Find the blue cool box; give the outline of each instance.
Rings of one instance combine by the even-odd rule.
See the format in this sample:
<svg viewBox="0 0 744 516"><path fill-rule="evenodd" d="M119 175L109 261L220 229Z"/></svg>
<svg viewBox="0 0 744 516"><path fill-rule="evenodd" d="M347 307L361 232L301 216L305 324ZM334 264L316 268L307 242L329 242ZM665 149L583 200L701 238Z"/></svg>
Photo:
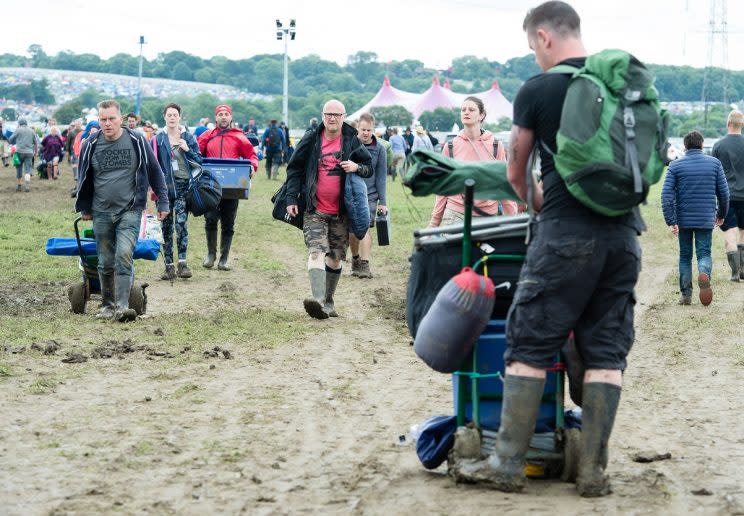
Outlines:
<svg viewBox="0 0 744 516"><path fill-rule="evenodd" d="M478 372L482 374L504 373L505 366L503 357L506 347L505 327L506 320L490 320L488 325L479 338L477 344L477 356ZM503 388L502 378L483 378L478 380L481 400L480 405L480 421L483 428L494 430L498 429L500 422ZM556 426L556 407L554 399L557 390L556 385L556 373L551 371L547 375L544 395L536 425L536 433L554 430ZM467 399L465 411L467 422L472 420L471 386L469 378L465 384ZM454 404L456 414L458 406L458 375L453 375L452 379ZM466 371L472 370L472 357L466 361L461 370Z"/></svg>
<svg viewBox="0 0 744 516"><path fill-rule="evenodd" d="M250 190L250 175L252 168L250 160L239 159L204 158L202 163L202 167L212 172L220 183L222 190L222 197L226 199L248 199Z"/></svg>

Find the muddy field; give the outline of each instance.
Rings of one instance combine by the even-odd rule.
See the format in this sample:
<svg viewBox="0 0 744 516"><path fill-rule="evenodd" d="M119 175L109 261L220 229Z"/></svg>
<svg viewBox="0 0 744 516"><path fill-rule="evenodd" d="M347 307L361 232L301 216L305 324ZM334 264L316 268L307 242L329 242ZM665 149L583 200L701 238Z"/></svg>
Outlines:
<svg viewBox="0 0 744 516"><path fill-rule="evenodd" d="M307 289L304 254L299 232L270 221L267 200L277 185L258 177L252 199L241 205L232 272L207 271L198 266L205 246L201 219L191 223L190 259L195 277L170 283L159 280L162 262L137 264L138 279L150 282L148 316L128 325L117 325L70 313L64 289L77 277L74 258L45 257L42 246L47 236L68 236L74 216L68 195L69 173L57 182L35 183L31 194L14 193L12 173L0 169L0 246L4 248L0 292L0 514L89 514L93 513L274 514L438 514L517 513L744 514L744 333L741 329L744 285L729 284L719 237L714 244L715 298L711 308L676 306L674 265L677 248L652 211L659 208L652 200L647 209L652 230L643 237L644 269L638 286L637 337L626 372L623 397L611 443L610 467L615 494L599 500L580 500L573 485L549 480L530 481L523 494L511 495L451 483L443 468L429 473L419 463L409 439L400 444L410 427L431 415L452 413L450 378L429 370L414 354L405 325L405 288L411 228L426 224L403 216L408 211L399 185L394 185L391 204L401 214L395 236L399 245L378 252L372 281L343 276L336 296L341 318L324 321L307 320L300 303ZM636 455L668 455L669 459L637 463ZM432 200L414 201L425 214Z"/></svg>

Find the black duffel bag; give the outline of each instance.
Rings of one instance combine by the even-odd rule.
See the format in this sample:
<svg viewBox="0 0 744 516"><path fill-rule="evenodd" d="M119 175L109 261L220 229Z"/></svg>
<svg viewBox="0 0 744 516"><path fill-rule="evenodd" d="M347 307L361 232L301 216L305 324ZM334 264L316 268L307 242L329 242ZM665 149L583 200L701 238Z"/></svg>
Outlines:
<svg viewBox="0 0 744 516"><path fill-rule="evenodd" d="M302 194L300 197L298 204L298 215L292 218L286 211L287 205L287 183L286 181L272 197L271 202L273 203L272 216L274 219L282 221L301 229L303 228L305 207Z"/></svg>
<svg viewBox="0 0 744 516"><path fill-rule="evenodd" d="M200 168L199 172L193 172L186 195L186 204L187 210L195 216L201 216L208 212L216 209L222 198L222 189L220 184L212 172L204 168Z"/></svg>

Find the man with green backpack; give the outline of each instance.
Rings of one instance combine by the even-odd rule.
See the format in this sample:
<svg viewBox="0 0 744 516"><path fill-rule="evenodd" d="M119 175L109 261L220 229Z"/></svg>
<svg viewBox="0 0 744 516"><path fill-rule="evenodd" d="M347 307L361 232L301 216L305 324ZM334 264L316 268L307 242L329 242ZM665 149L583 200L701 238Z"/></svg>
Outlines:
<svg viewBox="0 0 744 516"><path fill-rule="evenodd" d="M666 115L660 108L650 72L638 61L625 52L610 50L588 57L581 38L579 14L569 5L559 1L548 1L529 11L523 23L529 44L543 73L528 80L515 97L508 177L513 188L528 205L533 216L529 234L530 241L512 306L508 314L506 363L501 420L495 452L489 458L462 471L470 480L488 482L501 491L521 491L525 482L523 466L544 389L545 375L572 330L585 368L582 393L583 416L577 489L585 497L604 496L612 491L604 473L608 459L608 442L619 402L626 357L633 343L634 288L640 271L641 251L637 236L646 229L636 205L644 201L650 185L662 175L666 150ZM541 185L534 179L530 154L535 150L541 158Z"/></svg>

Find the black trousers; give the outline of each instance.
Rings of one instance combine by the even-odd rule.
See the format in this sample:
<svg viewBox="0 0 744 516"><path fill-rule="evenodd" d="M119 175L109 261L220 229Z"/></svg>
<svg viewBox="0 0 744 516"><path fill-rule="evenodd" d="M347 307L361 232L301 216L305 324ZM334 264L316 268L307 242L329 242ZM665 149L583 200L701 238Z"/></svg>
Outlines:
<svg viewBox="0 0 744 516"><path fill-rule="evenodd" d="M216 231L218 222L220 222L223 237L231 237L234 233L234 224L238 209L239 199L222 199L216 209L205 214L205 231Z"/></svg>

